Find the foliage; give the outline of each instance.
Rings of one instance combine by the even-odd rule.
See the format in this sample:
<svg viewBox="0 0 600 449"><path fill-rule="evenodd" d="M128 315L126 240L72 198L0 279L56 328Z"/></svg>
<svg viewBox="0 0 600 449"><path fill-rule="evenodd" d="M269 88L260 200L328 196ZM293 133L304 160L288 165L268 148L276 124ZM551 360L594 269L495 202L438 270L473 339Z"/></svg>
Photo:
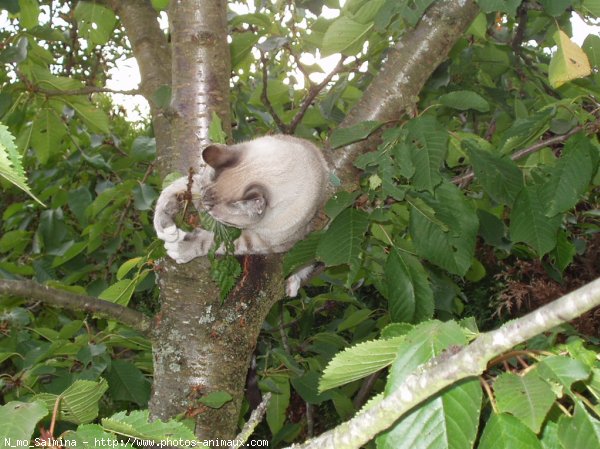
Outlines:
<svg viewBox="0 0 600 449"><path fill-rule="evenodd" d="M329 226L303 240L285 256L287 273L317 259L326 269L299 297L278 304L270 313L256 348L260 391L273 393L260 434L269 436L274 447L326 430L389 392L415 368L467 342L478 332L473 319L456 320L474 315L483 329L498 324L507 312L516 315L598 275L599 233L598 111L600 39L590 34L581 47L569 41L571 9L590 19L600 15L597 0L539 1L534 9L517 1L478 1L482 11L426 85L412 114L395 123L365 122L347 129L338 126L377 74L393 43L417 23L432 1L362 0L332 1L264 2L254 10L241 2L231 2L232 107L236 141L271 132L291 132L313 140L328 141L333 151L377 133L380 143L354 161L362 173L360 192L339 192L325 205ZM102 87L115 60L130 53L121 24L112 11L98 3L30 0L3 4L9 25L1 30L0 121L0 169L23 189L26 171L31 191L47 205L46 209L9 183L1 184L0 278L28 279L150 312L155 310L154 260L163 253L153 239L151 208L160 188L153 164L157 151L152 129L145 123L131 125L105 94L85 89ZM172 432L190 435L180 424L147 426L147 412L121 412L147 406L152 367L148 340L115 322L71 311L61 311L21 298L2 297L0 354L2 406L0 412L24 423L22 427L0 427L0 437L31 438L37 423L56 419L72 439L132 437L157 440ZM373 442L372 447L450 448L489 447L597 447L600 392L597 335L581 335L578 331L599 328L591 315L592 325L565 326L494 361L482 379L485 395L476 380L463 383L431 399ZM225 294L239 265L233 258L228 266L212 264ZM326 75L313 56L342 53L345 57ZM218 408L231 399L224 391L201 397L202 406ZM322 15L325 6L341 11L335 19ZM215 140L223 138L217 125L211 131ZM50 418L57 400L63 408Z"/></svg>

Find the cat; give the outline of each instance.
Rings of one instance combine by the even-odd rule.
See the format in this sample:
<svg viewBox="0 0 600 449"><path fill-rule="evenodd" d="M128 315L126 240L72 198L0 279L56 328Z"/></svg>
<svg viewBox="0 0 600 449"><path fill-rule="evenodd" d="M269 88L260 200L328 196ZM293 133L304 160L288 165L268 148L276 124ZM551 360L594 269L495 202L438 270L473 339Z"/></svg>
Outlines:
<svg viewBox="0 0 600 449"><path fill-rule="evenodd" d="M328 165L320 150L307 140L285 135L272 135L233 145L209 144L202 152L202 158L205 164L200 173L192 176L191 192L194 204L198 210L204 210L220 223L242 229L240 236L233 242L235 255L280 253L288 250L308 233L311 221L327 197L328 181ZM165 242L166 253L178 263L185 263L197 257L206 255L214 244L214 234L199 227L188 233L178 228L173 219L180 209L181 197L188 190L189 177L182 177L163 190L158 200L154 217L154 226L158 237ZM305 267L289 277L286 282L286 294L290 297L296 296L302 281L312 272L312 267ZM216 252L221 255L225 251L222 245Z"/></svg>

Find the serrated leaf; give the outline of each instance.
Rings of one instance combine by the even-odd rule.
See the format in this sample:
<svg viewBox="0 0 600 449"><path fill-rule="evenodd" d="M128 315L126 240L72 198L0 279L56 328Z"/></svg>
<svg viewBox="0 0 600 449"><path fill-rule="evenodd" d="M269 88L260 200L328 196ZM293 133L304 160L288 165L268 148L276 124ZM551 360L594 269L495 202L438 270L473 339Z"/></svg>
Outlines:
<svg viewBox="0 0 600 449"><path fill-rule="evenodd" d="M518 418L534 432L538 433L545 418L556 398L551 387L539 377L538 373L533 370L524 375L519 375L511 373L504 373L498 377L494 383L494 390L497 402L499 412L506 412Z"/></svg>
<svg viewBox="0 0 600 449"><path fill-rule="evenodd" d="M388 256L384 269L386 290L385 295L388 300L389 308L392 321L414 323L423 321L432 317L434 308L433 293L431 289L426 271L417 259L410 255L393 249Z"/></svg>
<svg viewBox="0 0 600 449"><path fill-rule="evenodd" d="M329 266L333 266L343 264L356 264L361 248L364 234L367 230L368 220L366 213L352 208L349 208L340 213L333 221L329 227L321 237L317 246L316 253L317 258Z"/></svg>
<svg viewBox="0 0 600 449"><path fill-rule="evenodd" d="M558 435L561 443L564 449L583 449L596 448L600 447L600 422L589 414L581 402L576 400L575 403L575 412L572 418L562 416L559 422L559 428Z"/></svg>
<svg viewBox="0 0 600 449"><path fill-rule="evenodd" d="M347 128L336 128L332 133L329 140L330 145L332 149L338 148L354 142L366 139L369 135L382 126L382 123L377 121L365 121Z"/></svg>
<svg viewBox="0 0 600 449"><path fill-rule="evenodd" d="M341 16L332 23L324 34L321 49L322 56L327 56L335 53L350 54L354 53L362 44L366 39L368 34L374 26L373 22L363 24L345 16Z"/></svg>
<svg viewBox="0 0 600 449"><path fill-rule="evenodd" d="M465 110L472 109L481 112L485 112L489 111L489 103L480 95L472 91L460 90L462 91L454 91L439 97L439 101L444 105L459 110Z"/></svg>
<svg viewBox="0 0 600 449"><path fill-rule="evenodd" d="M487 422L479 444L478 449L513 449L517 448L538 449L543 449L535 433L533 432L519 420L511 415L494 413Z"/></svg>
<svg viewBox="0 0 600 449"><path fill-rule="evenodd" d="M226 403L232 400L232 396L228 393L224 391L214 391L203 396L198 399L199 402L212 408L217 409L221 407Z"/></svg>
<svg viewBox="0 0 600 449"><path fill-rule="evenodd" d="M77 380L59 395L47 393L42 393L34 396L34 398L45 403L47 408L53 410L58 399L59 404L58 413L58 419L78 424L89 423L97 417L99 412L98 403L109 386L104 379L97 382L86 380Z"/></svg>
<svg viewBox="0 0 600 449"><path fill-rule="evenodd" d="M67 262L75 257L85 250L87 246L87 242L77 242L72 245L62 254L56 257L52 263L52 268L55 268Z"/></svg>
<svg viewBox="0 0 600 449"><path fill-rule="evenodd" d="M585 380L589 378L591 373L590 368L581 361L565 356L555 355L557 356L550 356L545 358L538 364L537 369L540 377L551 381L560 383L567 391L571 389L572 384L576 382Z"/></svg>
<svg viewBox="0 0 600 449"><path fill-rule="evenodd" d="M595 166L592 156L592 152L596 151L591 144L589 138L583 133L578 133L570 138L565 144L560 158L551 170L551 175L544 187L544 194L547 199L548 206L546 216L551 217L559 213L567 211L576 205L586 191L595 170Z"/></svg>
<svg viewBox="0 0 600 449"><path fill-rule="evenodd" d="M422 449L454 447L459 448L472 448L477 432L482 394L478 381L471 380L457 385L435 396L403 417L392 429L377 438L377 449ZM452 346L466 344L466 338L463 331L456 322L448 322L430 321L414 327L400 344L397 357L392 365L386 386L386 395L399 386L416 368Z"/></svg>
<svg viewBox="0 0 600 449"><path fill-rule="evenodd" d="M554 39L557 44L557 51L552 57L549 65L548 74L549 82L552 87L557 88L566 82L574 79L586 77L591 74L591 68L586 54L577 44L573 43L565 33L560 28L554 36Z"/></svg>
<svg viewBox="0 0 600 449"><path fill-rule="evenodd" d="M148 409L141 411L133 411L128 415L125 411L116 413L109 418L102 418L102 426L104 430L128 437L136 438L142 440L151 440L159 443L166 440L175 441L180 439L189 444L193 442L197 442L195 435L184 423L173 420L165 422L158 419L149 422ZM198 443L198 446L202 447L202 443Z"/></svg>
<svg viewBox="0 0 600 449"><path fill-rule="evenodd" d="M97 424L86 424L84 425L79 425L75 431L69 429L64 435L63 440L68 440L75 441L75 445L70 447L75 447L78 449L98 449L98 442L102 441L107 447L116 448L133 448L132 445L123 441L119 441L114 433L105 432L101 426Z"/></svg>
<svg viewBox="0 0 600 449"><path fill-rule="evenodd" d="M404 339L404 335L387 339L368 341L346 349L342 352L338 353L328 364L324 371L319 384L319 392L320 392L346 384L365 377L378 371L391 364L396 356L400 342Z"/></svg>
<svg viewBox="0 0 600 449"><path fill-rule="evenodd" d="M48 410L43 402L37 401L28 403L12 401L4 405L0 406L0 439L5 445L7 440L21 441L30 439L39 421L48 414Z"/></svg>
<svg viewBox="0 0 600 449"><path fill-rule="evenodd" d="M362 309L356 311L352 313L343 320L338 326L337 330L340 332L350 329L358 325L367 319L372 315L373 311L369 309Z"/></svg>
<svg viewBox="0 0 600 449"><path fill-rule="evenodd" d="M233 70L237 69L239 64L248 56L251 54L252 49L259 40L260 36L252 32L245 32L241 33L234 33L230 46L231 60L231 65Z"/></svg>
<svg viewBox="0 0 600 449"><path fill-rule="evenodd" d="M106 134L110 133L109 119L104 111L85 101L85 100L70 98L66 102L70 107L76 111L86 125L91 131Z"/></svg>
<svg viewBox="0 0 600 449"><path fill-rule="evenodd" d="M412 185L418 190L425 190L432 192L441 181L440 169L447 153L447 132L434 117L428 116L422 116L409 122L406 128L408 132L407 142L410 142L410 156L415 170L412 179Z"/></svg>
<svg viewBox="0 0 600 449"><path fill-rule="evenodd" d="M510 236L513 241L518 242L524 242L532 246L540 257L547 253L555 247L557 238L557 232L561 222L561 216L558 215L550 218L546 217L546 206L544 200L545 197L542 191L542 186L536 185L532 185L524 187L517 197L510 217Z"/></svg>
<svg viewBox="0 0 600 449"><path fill-rule="evenodd" d="M31 191L27 185L27 181L21 160L22 156L18 151L14 143L14 138L6 126L0 123L0 176L1 176L25 192L43 206L45 206Z"/></svg>
<svg viewBox="0 0 600 449"><path fill-rule="evenodd" d="M524 185L522 173L515 163L509 159L499 157L496 155L486 151L478 149L472 141L465 141L464 145L468 152L471 163L477 179L481 184L486 192L494 201L511 206Z"/></svg>
<svg viewBox="0 0 600 449"><path fill-rule="evenodd" d="M435 198L425 194L421 197L435 212L435 221L411 207L409 228L414 245L418 254L435 264L453 273L461 276L465 274L472 264L478 227L478 218L471 204L467 202L460 190L449 183L444 183L435 190Z"/></svg>

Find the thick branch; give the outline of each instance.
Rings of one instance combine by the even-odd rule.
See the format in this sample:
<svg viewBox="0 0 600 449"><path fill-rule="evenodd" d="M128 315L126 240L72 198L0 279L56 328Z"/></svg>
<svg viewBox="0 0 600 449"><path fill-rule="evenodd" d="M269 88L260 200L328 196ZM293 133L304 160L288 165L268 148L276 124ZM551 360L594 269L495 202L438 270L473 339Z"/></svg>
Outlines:
<svg viewBox="0 0 600 449"><path fill-rule="evenodd" d="M340 126L342 128L352 126L367 120L376 120L382 122L397 121L405 112L413 109L418 99L418 95L425 83L433 72L446 58L449 52L470 24L479 10L474 0L449 0L437 2L426 12L415 29L405 33L397 44L388 52L386 60L380 72L369 86L358 103L354 106ZM352 165L357 155L375 149L371 139L352 144L334 152L332 156L335 174L342 182L341 189L346 190L355 190L357 183L358 170Z"/></svg>
<svg viewBox="0 0 600 449"><path fill-rule="evenodd" d="M0 294L17 296L43 302L57 307L97 314L106 318L118 321L142 333L147 334L151 327L151 320L143 314L132 309L111 302L88 296L75 294L70 292L53 288L43 285L31 280L0 280Z"/></svg>
<svg viewBox="0 0 600 449"><path fill-rule="evenodd" d="M418 369L387 397L367 411L360 413L349 421L301 445L293 445L294 449L348 449L361 447L381 432L389 428L400 418L416 406L440 391L463 379L480 375L486 368L490 359L539 334L576 318L592 308L600 305L600 278L519 319L509 322L497 330L481 335L469 345L458 352L449 356L443 355Z"/></svg>

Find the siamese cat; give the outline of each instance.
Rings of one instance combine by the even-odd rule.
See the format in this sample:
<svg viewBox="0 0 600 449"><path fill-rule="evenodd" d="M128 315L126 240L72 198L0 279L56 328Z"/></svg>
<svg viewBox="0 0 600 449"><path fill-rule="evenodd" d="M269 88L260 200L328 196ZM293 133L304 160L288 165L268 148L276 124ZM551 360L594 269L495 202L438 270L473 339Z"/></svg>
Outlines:
<svg viewBox="0 0 600 449"><path fill-rule="evenodd" d="M286 251L309 232L309 224L327 196L328 166L319 149L307 140L283 135L272 135L233 145L211 144L202 151L202 159L206 165L199 174L193 175L191 189L194 206L199 210L204 210L219 222L243 230L234 243L234 254L240 255L277 253ZM213 232L198 228L189 233L177 228L173 218L180 209L180 198L188 189L188 177L182 177L164 189L158 200L154 217L154 226L158 237L164 241L168 255L178 263L185 263L197 257L206 255L215 242ZM307 267L291 275L286 281L286 294L291 297L296 296L301 283L312 271L312 267ZM217 254L224 254L223 246L217 249Z"/></svg>

